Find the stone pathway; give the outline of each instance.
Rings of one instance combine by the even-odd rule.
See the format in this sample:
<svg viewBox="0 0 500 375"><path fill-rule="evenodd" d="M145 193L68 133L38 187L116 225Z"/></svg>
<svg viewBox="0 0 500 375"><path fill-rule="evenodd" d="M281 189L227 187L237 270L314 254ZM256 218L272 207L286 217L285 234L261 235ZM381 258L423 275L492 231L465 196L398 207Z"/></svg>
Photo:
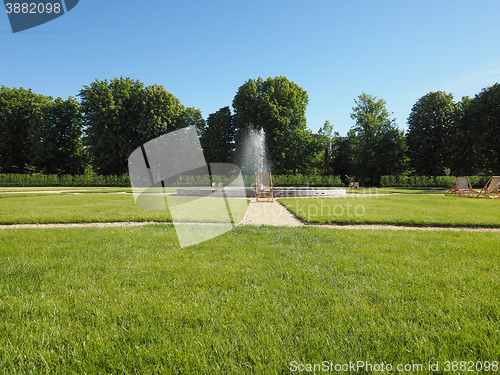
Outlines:
<svg viewBox="0 0 500 375"><path fill-rule="evenodd" d="M244 218L239 225L258 225L281 226L288 226L292 227L305 225L299 219L275 199L273 202L263 202L265 201L256 202L256 198L251 198L251 201L248 207Z"/></svg>

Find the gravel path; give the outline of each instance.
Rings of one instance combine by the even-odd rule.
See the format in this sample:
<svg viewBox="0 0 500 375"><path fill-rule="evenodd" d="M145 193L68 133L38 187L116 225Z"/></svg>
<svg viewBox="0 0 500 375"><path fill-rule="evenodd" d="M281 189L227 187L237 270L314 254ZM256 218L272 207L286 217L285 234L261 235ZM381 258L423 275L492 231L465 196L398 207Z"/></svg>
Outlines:
<svg viewBox="0 0 500 375"><path fill-rule="evenodd" d="M4 225L0 225L0 229L25 228L69 228L92 227L114 227L137 226L141 226L151 224L164 224L166 223L152 222L110 222L100 223L96 222L94 223L61 223L39 224L18 224Z"/></svg>

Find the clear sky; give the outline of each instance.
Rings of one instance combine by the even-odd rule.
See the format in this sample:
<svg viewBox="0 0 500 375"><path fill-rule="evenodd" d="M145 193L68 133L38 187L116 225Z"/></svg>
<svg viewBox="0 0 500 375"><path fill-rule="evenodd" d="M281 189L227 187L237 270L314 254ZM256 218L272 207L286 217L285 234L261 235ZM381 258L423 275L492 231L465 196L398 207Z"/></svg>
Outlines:
<svg viewBox="0 0 500 375"><path fill-rule="evenodd" d="M15 34L11 31L6 12L0 14L0 86L30 88L36 93L58 97L76 96L82 87L94 81L124 76L139 80L147 85L156 83L162 85L180 99L185 106L201 109L204 118L225 106L230 106L238 87L250 79L285 76L308 92L309 102L306 113L308 128L315 132L328 119L343 136L354 125L350 115L355 99L363 92L383 99L401 129L407 129L406 121L414 103L427 92L440 90L453 93L457 101L464 95L473 96L483 88L500 81L500 0L421 0L417 1L351 0L251 0L178 0L80 0L79 4L69 13L46 24Z"/></svg>

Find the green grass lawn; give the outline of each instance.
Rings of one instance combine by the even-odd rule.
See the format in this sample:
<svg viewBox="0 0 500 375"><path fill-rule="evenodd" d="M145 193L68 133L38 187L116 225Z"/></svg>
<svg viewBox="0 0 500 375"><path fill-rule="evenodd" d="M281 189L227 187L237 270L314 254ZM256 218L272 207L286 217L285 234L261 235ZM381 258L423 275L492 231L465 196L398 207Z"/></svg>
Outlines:
<svg viewBox="0 0 500 375"><path fill-rule="evenodd" d="M449 196L417 195L397 195L341 198L305 198L295 199L291 198L279 199L288 209L307 222L316 223L377 223L403 225L473 226L500 227L500 199L470 198Z"/></svg>
<svg viewBox="0 0 500 375"><path fill-rule="evenodd" d="M169 197L169 203L166 211L145 210L137 207L132 194L87 193L84 194L50 194L38 193L0 194L0 224L43 223L68 223L101 222L145 221L172 222L172 217L168 207L177 207L176 221L191 221L214 222L220 221L221 213L228 214L223 198L205 198L201 200L197 197ZM228 199L229 205L239 201L238 209L233 210L235 223L242 220L246 209L246 202L241 208L241 201L234 199Z"/></svg>
<svg viewBox="0 0 500 375"><path fill-rule="evenodd" d="M498 250L499 233L393 231L383 230L350 231L313 227L290 228L240 227L215 239L184 249L179 248L172 224L120 228L6 229L0 231L0 365L5 373L106 373L145 374L149 373L186 374L256 373L263 374L290 373L290 362L305 363L364 361L372 363L439 363L442 370L445 361L491 361L500 359L500 301L498 297L500 254Z"/></svg>
<svg viewBox="0 0 500 375"><path fill-rule="evenodd" d="M131 194L110 194L106 193L84 194L32 194L0 194L0 224L37 223L71 223L94 222L133 221L156 221L163 222L172 220L169 211L156 211L142 210L137 207Z"/></svg>

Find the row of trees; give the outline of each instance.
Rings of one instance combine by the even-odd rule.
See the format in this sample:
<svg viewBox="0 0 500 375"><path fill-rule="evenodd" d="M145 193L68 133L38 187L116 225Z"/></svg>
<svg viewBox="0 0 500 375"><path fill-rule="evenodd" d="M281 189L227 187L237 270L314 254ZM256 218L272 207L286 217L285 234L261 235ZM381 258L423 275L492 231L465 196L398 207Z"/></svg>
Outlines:
<svg viewBox="0 0 500 375"><path fill-rule="evenodd" d="M452 94L441 92L431 92L419 99L413 107L408 122L409 127L407 137L409 165L414 172L421 175L441 175L446 169L453 174L462 174L466 175L483 173L488 174L499 172L500 164L500 84L496 84L483 90L472 99L464 96L460 102L454 102Z"/></svg>
<svg viewBox="0 0 500 375"><path fill-rule="evenodd" d="M307 129L305 113L308 102L307 92L284 77L250 79L237 89L231 108L226 106L211 114L204 121L200 110L183 106L175 96L159 85L144 86L141 82L122 77L111 80L96 81L79 91L80 102L71 97L66 100L35 94L30 90L0 87L0 173L39 172L61 174L80 174L90 166L95 172L105 175L119 175L127 172L127 159L132 151L146 142L170 131L192 125L197 127L207 162L231 162L241 165L241 145L249 128L264 129L266 136L266 147L274 174L305 174L338 175L377 185L382 175L428 175L489 173L498 168L500 145L498 127L500 119L500 85L496 84L478 94L472 99L466 97L456 104L451 94L432 92L419 99L415 104L408 120L409 128L407 134L400 130L386 107L385 101L364 93L357 98L351 114L354 124L346 137L341 137L327 120L316 135Z"/></svg>
<svg viewBox="0 0 500 375"><path fill-rule="evenodd" d="M455 103L452 95L440 91L428 93L416 101L408 119L408 130L405 134L397 128L394 121L389 119L389 114L385 108L385 102L364 94L357 99L351 116L356 122L346 138L336 137L332 142L330 163L334 166L336 175L353 176L363 182L378 184L382 175L409 175L426 176L494 174L499 172L500 164L500 133L500 85L497 83L483 90L473 98L465 97Z"/></svg>
<svg viewBox="0 0 500 375"><path fill-rule="evenodd" d="M66 101L34 93L30 90L0 87L0 173L20 173L39 172L49 174L81 174L89 167L101 175L120 175L128 172L127 159L132 151L146 142L170 131L192 125L198 126L204 122L200 111L193 108L185 108L175 96L159 85L145 86L140 82L127 78L117 78L110 81L96 81L82 89L79 94L80 102L71 96Z"/></svg>
<svg viewBox="0 0 500 375"><path fill-rule="evenodd" d="M82 119L80 105L74 97L66 100L35 94L31 90L19 89L12 89L1 86L0 91L0 171L4 173L23 173L43 170L49 173L69 173L73 174L82 172L82 162L84 155L82 140Z"/></svg>

